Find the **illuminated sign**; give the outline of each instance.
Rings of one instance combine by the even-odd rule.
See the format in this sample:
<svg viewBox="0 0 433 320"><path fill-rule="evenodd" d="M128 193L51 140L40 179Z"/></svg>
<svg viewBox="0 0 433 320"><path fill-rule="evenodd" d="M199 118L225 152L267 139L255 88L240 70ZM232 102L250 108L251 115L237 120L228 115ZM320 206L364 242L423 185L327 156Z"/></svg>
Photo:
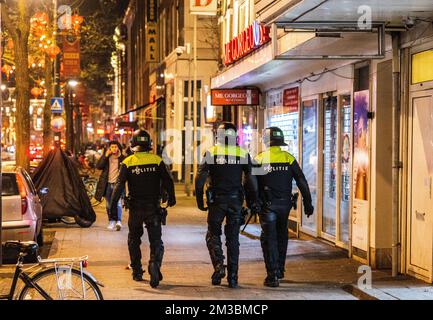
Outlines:
<svg viewBox="0 0 433 320"><path fill-rule="evenodd" d="M217 13L218 0L190 0L190 12L191 14L204 15L216 15Z"/></svg>
<svg viewBox="0 0 433 320"><path fill-rule="evenodd" d="M158 62L157 51L157 4L156 0L147 0L147 19L145 29L146 27L146 62L152 63L153 62Z"/></svg>
<svg viewBox="0 0 433 320"><path fill-rule="evenodd" d="M284 90L283 95L283 105L286 112L287 113L298 112L299 100L299 89L300 88L297 87Z"/></svg>
<svg viewBox="0 0 433 320"><path fill-rule="evenodd" d="M147 48L146 53L146 62L157 62L157 27L156 23L148 23L146 26L147 31L146 29L147 34L146 39L147 46L145 47Z"/></svg>
<svg viewBox="0 0 433 320"><path fill-rule="evenodd" d="M215 89L211 91L211 106L220 106L241 105L259 105L259 98L260 92L256 89Z"/></svg>
<svg viewBox="0 0 433 320"><path fill-rule="evenodd" d="M255 21L255 22L225 45L225 57L224 61L225 65L231 64L237 61L243 57L256 50L271 40L270 35L270 27L262 25Z"/></svg>

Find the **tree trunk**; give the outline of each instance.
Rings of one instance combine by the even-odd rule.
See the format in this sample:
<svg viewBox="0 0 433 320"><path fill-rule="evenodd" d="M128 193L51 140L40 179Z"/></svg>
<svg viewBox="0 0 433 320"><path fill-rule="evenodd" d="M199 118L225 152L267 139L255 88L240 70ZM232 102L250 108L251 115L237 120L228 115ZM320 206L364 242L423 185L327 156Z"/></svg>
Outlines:
<svg viewBox="0 0 433 320"><path fill-rule="evenodd" d="M44 155L46 156L50 150L53 142L53 138L51 126L51 99L54 95L53 80L53 63L48 55L45 55L45 86L47 90L46 103L45 102L44 113L43 125Z"/></svg>
<svg viewBox="0 0 433 320"><path fill-rule="evenodd" d="M74 135L73 114L73 107L71 103L72 95L72 93L68 87L66 90L67 94L65 96L65 101L66 123L66 149L72 152L73 152L74 146Z"/></svg>
<svg viewBox="0 0 433 320"><path fill-rule="evenodd" d="M16 32L15 46L14 55L15 53L16 76L16 92L17 96L16 101L16 124L15 128L16 134L16 165L28 170L30 165L29 155L30 139L30 117L29 113L30 99L29 93L30 85L28 61L29 54L28 49L28 43L30 27L30 18L28 10L25 0L19 0L18 4L19 14L18 24Z"/></svg>
<svg viewBox="0 0 433 320"><path fill-rule="evenodd" d="M49 55L45 53L45 87L47 91L46 100L44 108L43 119L43 147L44 157L48 154L53 144L53 134L51 126L52 113L51 112L51 98L53 98L55 94L54 85L54 79L53 75L54 69L54 64ZM52 34L54 28L52 27L53 23L53 8L49 4L47 8L48 22L48 34Z"/></svg>

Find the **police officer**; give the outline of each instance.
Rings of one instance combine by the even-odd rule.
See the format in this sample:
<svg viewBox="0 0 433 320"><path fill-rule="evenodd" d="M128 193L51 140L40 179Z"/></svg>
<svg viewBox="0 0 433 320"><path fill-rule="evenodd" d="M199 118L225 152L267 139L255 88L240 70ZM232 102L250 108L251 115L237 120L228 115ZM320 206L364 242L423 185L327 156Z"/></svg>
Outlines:
<svg viewBox="0 0 433 320"><path fill-rule="evenodd" d="M284 135L281 129L275 127L271 127L264 130L263 141L267 148L264 152L260 153L255 159L254 172L258 180L259 196L261 209L259 215L262 229L261 242L267 273L264 285L271 287L279 287L279 279L284 278L285 264L288 242L288 217L293 204L292 201L292 182L294 178L302 195L305 213L309 218L313 213L314 209L308 184L302 171L295 158L289 153L282 150L281 147L287 145L284 141Z"/></svg>
<svg viewBox="0 0 433 320"><path fill-rule="evenodd" d="M148 269L150 276L150 284L153 288L157 287L162 279L162 275L160 271L164 252L164 248L162 240L161 220L162 218L160 204L163 192L168 194L168 206L174 206L176 203L173 179L162 159L156 155L149 152L152 150L152 142L149 134L144 129L135 131L131 140L131 148L134 152L134 154L126 158L122 163L118 179L113 191L111 206L111 210L115 210L118 201L125 187L125 183L128 182L129 198L129 219L128 224L129 228L128 241L128 246L133 274L133 280L138 281L143 281L142 276L144 272L142 269L140 244L143 233L143 222L146 227L150 244L150 257Z"/></svg>
<svg viewBox="0 0 433 320"><path fill-rule="evenodd" d="M195 183L196 200L199 209L203 211L209 210L208 217L208 229L206 237L206 241L212 263L214 268L214 272L211 279L213 285L220 285L222 279L226 276L221 238L223 220L227 219L224 230L226 238L227 254L228 284L230 288L238 288L239 240L239 234L241 223L241 213L244 197L244 190L242 182L243 176L245 180L245 187L250 195L256 194L257 184L254 178L251 174L252 166L251 158L247 151L239 147L237 143L237 127L230 123L222 123L218 129L216 145L206 152L202 163L199 167ZM208 208L204 206L203 193L204 186L208 178L207 201ZM253 198L251 204L255 203Z"/></svg>

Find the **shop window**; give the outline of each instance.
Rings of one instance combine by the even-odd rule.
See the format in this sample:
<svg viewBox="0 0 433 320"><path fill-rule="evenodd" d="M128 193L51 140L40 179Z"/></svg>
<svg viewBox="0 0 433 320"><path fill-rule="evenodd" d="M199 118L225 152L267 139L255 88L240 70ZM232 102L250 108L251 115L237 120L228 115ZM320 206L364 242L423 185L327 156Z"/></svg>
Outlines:
<svg viewBox="0 0 433 320"><path fill-rule="evenodd" d="M289 152L297 159L299 158L299 141L298 137L299 127L299 111L291 112L287 112L287 109L283 107L283 94L282 90L277 92L268 94L267 97L267 127L278 127L284 132L285 141L289 146L284 148Z"/></svg>
<svg viewBox="0 0 433 320"><path fill-rule="evenodd" d="M257 153L257 150L254 150L257 143L255 135L253 133L257 128L257 106L241 106L241 119L239 137L239 144L250 151L250 153L255 154Z"/></svg>
<svg viewBox="0 0 433 320"><path fill-rule="evenodd" d="M366 65L366 66L355 68L354 90L356 92L358 91L369 90L370 84L370 69L369 65Z"/></svg>
<svg viewBox="0 0 433 320"><path fill-rule="evenodd" d="M324 133L323 172L323 232L335 236L336 216L336 193L337 177L336 173L337 169L337 132L338 120L337 115L338 111L337 106L337 97L333 96L329 96L323 100L324 110Z"/></svg>
<svg viewBox="0 0 433 320"><path fill-rule="evenodd" d="M318 103L316 99L308 100L302 102L302 118L303 126L302 130L303 134L302 163L302 168L309 185L311 193L313 206L317 207L317 197L318 153L318 109L317 107ZM302 215L302 225L305 226L314 231L316 230L316 215L317 210L315 210L313 215L308 218L304 215Z"/></svg>
<svg viewBox="0 0 433 320"><path fill-rule="evenodd" d="M341 122L341 143L340 141L341 149L341 178L340 211L340 240L347 244L349 238L349 226L350 204L351 169L352 145L351 115L352 111L351 106L351 95L340 96Z"/></svg>
<svg viewBox="0 0 433 320"><path fill-rule="evenodd" d="M422 82L433 81L433 49L417 53L412 56L412 84L416 84Z"/></svg>
<svg viewBox="0 0 433 320"><path fill-rule="evenodd" d="M193 116L193 109L194 103L193 86L194 82L193 81L189 82L188 81L184 81L184 120L186 121L188 118L187 111L188 113L188 91L190 88L190 102L191 104L189 109L191 110L191 119ZM197 84L197 117L196 122L197 120L197 126L201 126L201 97L202 81L198 79Z"/></svg>

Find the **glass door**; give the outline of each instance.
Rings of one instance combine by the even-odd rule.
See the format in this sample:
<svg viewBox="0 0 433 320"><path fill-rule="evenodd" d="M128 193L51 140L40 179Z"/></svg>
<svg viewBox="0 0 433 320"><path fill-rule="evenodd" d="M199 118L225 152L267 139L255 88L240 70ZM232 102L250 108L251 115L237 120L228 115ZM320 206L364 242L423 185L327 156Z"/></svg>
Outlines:
<svg viewBox="0 0 433 320"><path fill-rule="evenodd" d="M313 206L315 207L314 214L308 218L307 218L303 212L301 220L303 228L306 228L315 235L317 234L317 209L318 165L318 99L313 99L309 100L302 101L302 168L309 185L312 197Z"/></svg>
<svg viewBox="0 0 433 320"><path fill-rule="evenodd" d="M324 132L323 137L323 178L322 211L322 232L333 237L336 237L336 225L337 191L337 162L338 118L337 96L329 96L323 99L324 112L323 123Z"/></svg>
<svg viewBox="0 0 433 320"><path fill-rule="evenodd" d="M339 188L340 192L339 219L339 224L338 241L348 244L349 238L349 224L351 197L351 189L352 139L352 129L351 124L352 120L351 97L350 95L339 95L340 115L340 162L341 160L339 173L340 179L340 184Z"/></svg>

